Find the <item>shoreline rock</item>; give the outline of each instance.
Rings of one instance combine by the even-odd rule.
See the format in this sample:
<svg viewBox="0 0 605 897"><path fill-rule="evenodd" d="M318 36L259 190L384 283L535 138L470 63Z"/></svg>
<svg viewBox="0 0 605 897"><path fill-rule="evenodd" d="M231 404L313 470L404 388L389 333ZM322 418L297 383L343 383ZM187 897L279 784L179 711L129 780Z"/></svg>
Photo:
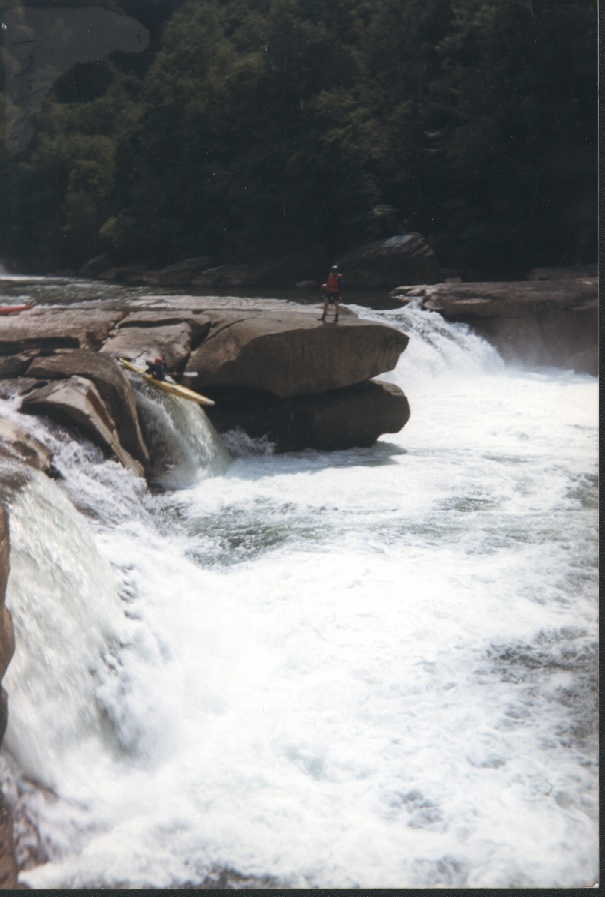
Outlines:
<svg viewBox="0 0 605 897"><path fill-rule="evenodd" d="M566 276L549 280L545 279L505 282L448 282L433 284L400 286L390 294L404 304L417 300L424 309L439 312L446 320L468 324L498 349L504 359L528 364L570 367L579 372L598 375L597 347L598 341L598 279L590 276Z"/></svg>
<svg viewBox="0 0 605 897"><path fill-rule="evenodd" d="M330 265L336 261L343 267L347 284L352 288L376 287L390 289L399 282L414 283L436 282L440 277L440 268L436 255L426 238L418 232L386 232L384 237L349 248L336 259L331 257L324 246L312 245L276 258L265 258L251 262L245 257L226 263L205 255L179 260L158 269L150 269L139 263L116 263L107 255L95 256L80 268L80 275L105 281L136 285L145 285L170 288L190 287L198 290L260 287L292 289L302 282L313 284L322 282Z"/></svg>

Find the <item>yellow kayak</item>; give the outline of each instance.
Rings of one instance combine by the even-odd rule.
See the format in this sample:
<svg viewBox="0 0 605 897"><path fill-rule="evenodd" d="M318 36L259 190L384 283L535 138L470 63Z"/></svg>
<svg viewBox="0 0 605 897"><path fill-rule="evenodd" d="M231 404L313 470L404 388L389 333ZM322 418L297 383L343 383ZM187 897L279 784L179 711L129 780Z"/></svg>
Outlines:
<svg viewBox="0 0 605 897"><path fill-rule="evenodd" d="M144 379L168 393L190 400L194 401L201 405L209 407L216 405L213 400L179 384L172 383L167 381L161 381L155 378L143 369L136 366L126 359L121 357L120 361L122 365L129 370L143 377Z"/></svg>

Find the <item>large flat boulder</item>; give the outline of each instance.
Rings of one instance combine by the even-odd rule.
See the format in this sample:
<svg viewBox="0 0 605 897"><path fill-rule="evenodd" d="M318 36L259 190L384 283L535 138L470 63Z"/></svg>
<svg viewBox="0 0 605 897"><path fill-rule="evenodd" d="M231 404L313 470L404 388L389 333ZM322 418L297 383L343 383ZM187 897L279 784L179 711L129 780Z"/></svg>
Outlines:
<svg viewBox="0 0 605 897"><path fill-rule="evenodd" d="M52 352L62 348L72 348L98 349L106 339L110 331L123 316L123 312L97 309L69 308L50 308L38 307L11 317L0 317L0 355L16 355L27 350L36 349Z"/></svg>
<svg viewBox="0 0 605 897"><path fill-rule="evenodd" d="M199 377L190 384L202 392L206 389L236 387L262 391L281 397L316 394L360 383L394 368L401 353L407 345L408 337L399 331L380 324L360 320L350 313L343 312L339 324L322 324L317 321L317 309L307 312L290 311L215 315L208 338L191 354L185 372L195 372Z"/></svg>
<svg viewBox="0 0 605 897"><path fill-rule="evenodd" d="M331 450L370 446L384 433L398 432L407 422L411 413L407 399L398 386L380 381L370 381L319 395L295 397L284 399L244 390L224 395L214 408L208 410L208 415L220 433L238 428L254 438L266 437L275 444L278 451L289 451L310 448L321 450Z"/></svg>
<svg viewBox="0 0 605 897"><path fill-rule="evenodd" d="M130 381L121 367L109 355L85 350L75 350L37 359L29 366L28 376L40 379L67 379L72 376L86 377L93 382L110 412L118 431L120 442L133 457L144 463L149 461L149 453L140 428L136 405L136 401Z"/></svg>
<svg viewBox="0 0 605 897"><path fill-rule="evenodd" d="M169 369L177 368L183 365L187 359L191 350L191 327L184 322L159 326L129 326L120 328L102 347L101 352L116 356L121 356L133 361L150 360L153 356L164 355Z"/></svg>
<svg viewBox="0 0 605 897"><path fill-rule="evenodd" d="M121 444L115 423L93 382L81 376L73 376L68 379L56 381L29 392L23 400L21 408L22 412L46 415L69 427L80 431L103 449L106 454L113 456L139 477L143 471L141 464L132 457Z"/></svg>

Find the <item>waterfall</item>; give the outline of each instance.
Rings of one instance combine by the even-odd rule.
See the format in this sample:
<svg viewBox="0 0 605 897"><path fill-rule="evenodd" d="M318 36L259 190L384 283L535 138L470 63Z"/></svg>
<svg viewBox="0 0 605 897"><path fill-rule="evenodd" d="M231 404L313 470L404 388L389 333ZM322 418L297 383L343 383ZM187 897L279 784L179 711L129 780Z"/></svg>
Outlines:
<svg viewBox="0 0 605 897"><path fill-rule="evenodd" d="M10 720L5 745L27 775L53 790L60 784L63 765L75 763L85 741L98 741L111 750L103 716L101 693L115 664L114 652L129 639L120 604L117 579L107 560L100 555L89 523L54 482L36 471L29 482L20 492L10 507L11 565L7 596L15 627L16 649L3 682L10 694Z"/></svg>
<svg viewBox="0 0 605 897"><path fill-rule="evenodd" d="M503 370L504 364L497 351L483 338L473 332L468 324L447 322L439 313L420 308L420 299L400 309L378 312L359 306L350 306L360 318L378 321L401 330L411 338L408 346L401 356L396 369L397 374L380 375L385 379L393 379L405 390L412 383L424 383L436 377L455 377L487 373L498 373Z"/></svg>
<svg viewBox="0 0 605 897"><path fill-rule="evenodd" d="M154 483L168 489L182 488L205 476L223 473L229 463L230 457L225 445L201 407L192 401L166 394L139 380L134 382L137 393L137 407L144 436L151 454L151 478Z"/></svg>

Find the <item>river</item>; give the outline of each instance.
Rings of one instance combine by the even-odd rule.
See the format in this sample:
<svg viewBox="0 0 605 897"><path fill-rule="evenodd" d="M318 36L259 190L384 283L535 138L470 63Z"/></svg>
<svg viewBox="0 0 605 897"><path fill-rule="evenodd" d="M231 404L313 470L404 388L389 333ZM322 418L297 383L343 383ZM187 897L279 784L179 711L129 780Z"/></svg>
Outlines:
<svg viewBox="0 0 605 897"><path fill-rule="evenodd" d="M60 427L20 415L15 399L3 400L2 413L17 418L54 449L63 481L37 474L11 505L12 563L7 599L16 627L17 650L5 678L11 716L1 759L5 791L16 807L20 858L44 854L46 861L21 873L31 888L170 888L272 884L284 888L586 887L598 878L596 766L597 380L568 371L505 365L492 347L464 327L417 308L378 311L353 305L359 314L405 330L411 343L387 378L404 388L413 412L408 426L367 449L275 455L268 444L232 434L222 441L196 406L196 417L176 399L145 397L159 427L164 419L176 460L167 474L166 491L155 493L92 446L73 442ZM59 287L49 282L35 288L50 303ZM98 288L108 303L120 295L119 287ZM32 285L12 289L11 296L32 296Z"/></svg>

